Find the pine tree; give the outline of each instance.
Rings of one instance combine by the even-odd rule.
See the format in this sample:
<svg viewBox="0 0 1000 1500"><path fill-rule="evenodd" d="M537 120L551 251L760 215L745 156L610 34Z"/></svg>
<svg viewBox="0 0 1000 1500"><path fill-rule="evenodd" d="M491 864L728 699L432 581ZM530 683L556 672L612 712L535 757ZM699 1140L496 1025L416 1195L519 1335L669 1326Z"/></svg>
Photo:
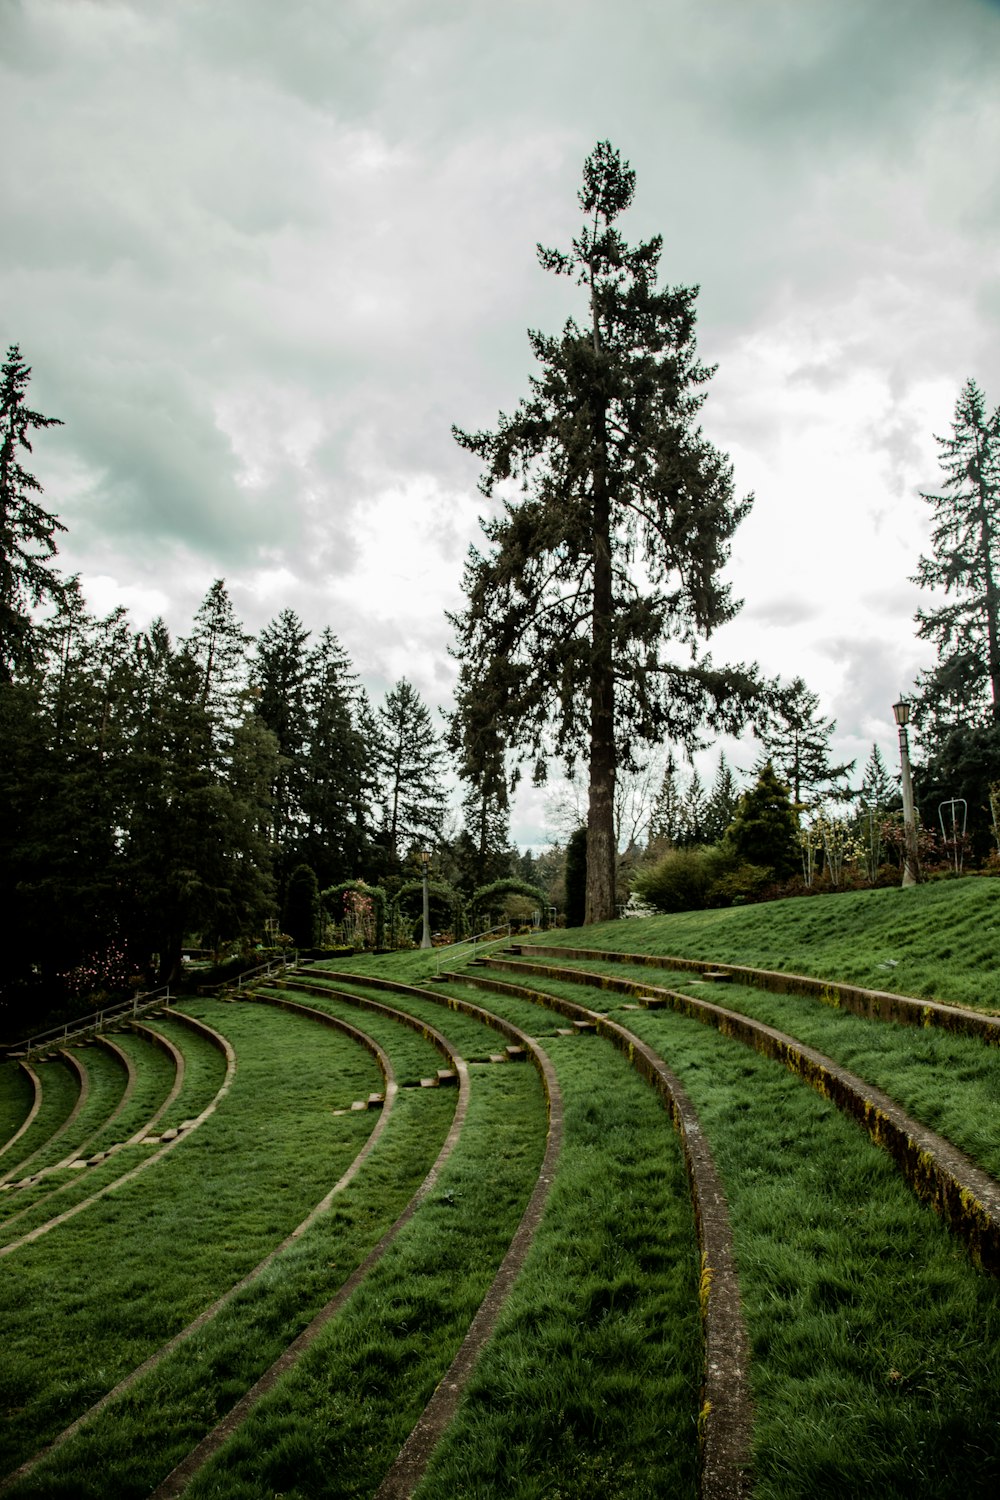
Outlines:
<svg viewBox="0 0 1000 1500"><path fill-rule="evenodd" d="M469 892L494 881L511 875L515 856L511 850L509 815L505 791L478 787L473 784L468 787L462 799L463 826L454 848L458 882L461 888Z"/></svg>
<svg viewBox="0 0 1000 1500"><path fill-rule="evenodd" d="M860 793L860 800L864 807L872 810L883 811L893 807L901 801L898 787L888 771L877 743L873 743L871 752L865 766Z"/></svg>
<svg viewBox="0 0 1000 1500"><path fill-rule="evenodd" d="M788 785L794 802L800 806L829 797L840 800L851 794L845 782L855 763L834 764L829 743L836 728L836 720L821 717L819 695L809 691L802 677L796 677L788 686L779 688L772 701L768 718L755 730L765 747L765 758Z"/></svg>
<svg viewBox="0 0 1000 1500"><path fill-rule="evenodd" d="M398 870L407 845L414 842L434 843L439 835L446 802L446 795L442 783L444 751L433 729L429 711L412 685L402 678L389 693L375 717L376 740L373 748L379 776L383 836L392 868Z"/></svg>
<svg viewBox="0 0 1000 1500"><path fill-rule="evenodd" d="M660 788L654 806L650 829L650 841L657 844L664 843L676 845L683 832L683 794L678 783L676 758L671 748L668 753Z"/></svg>
<svg viewBox="0 0 1000 1500"><path fill-rule="evenodd" d="M750 863L770 868L778 879L792 874L798 869L800 853L797 815L789 798L788 788L778 777L769 761L761 769L755 784L742 795L727 835L727 843L737 857Z"/></svg>
<svg viewBox="0 0 1000 1500"><path fill-rule="evenodd" d="M271 796L272 818L272 843L279 886L282 891L291 869L302 860L301 842L306 832L306 815L303 805L306 760L309 731L307 630L294 611L287 609L260 631L251 668L251 681L255 699L255 712L261 723L273 733L278 743L279 757Z"/></svg>
<svg viewBox="0 0 1000 1500"><path fill-rule="evenodd" d="M348 655L330 628L325 628L307 658L306 706L308 715L307 742L302 768L302 805L306 828L300 845L322 888L360 875L368 860L371 837L368 812L374 791L375 773L362 727L368 708Z"/></svg>
<svg viewBox="0 0 1000 1500"><path fill-rule="evenodd" d="M693 768L683 799L681 809L681 832L677 842L681 847L692 847L706 842L705 826L708 806L708 797L699 772Z"/></svg>
<svg viewBox="0 0 1000 1500"><path fill-rule="evenodd" d="M733 819L739 799L739 791L735 777L726 760L724 753L720 752L716 775L707 801L703 822L705 841L714 845L720 843Z"/></svg>
<svg viewBox="0 0 1000 1500"><path fill-rule="evenodd" d="M43 508L36 497L42 493L42 484L21 465L21 451L32 452L30 433L61 424L59 419L43 415L27 407L26 394L31 372L22 359L18 345L11 345L0 373L0 683L9 683L17 672L30 668L37 652L36 635L29 609L47 599L57 601L64 587L50 561L56 552L55 533L66 529L54 516Z"/></svg>
<svg viewBox="0 0 1000 1500"><path fill-rule="evenodd" d="M719 579L732 535L751 503L734 501L731 467L695 424L712 371L695 356L695 288L657 288L660 236L630 249L613 226L632 201L635 174L608 142L601 142L586 161L580 203L588 221L568 252L538 248L542 267L572 278L587 290L587 326L569 320L560 336L528 334L542 373L531 379L532 392L511 418L501 414L495 432L454 432L459 443L486 463L480 489L503 497L504 515L484 524L490 554L471 553L464 580L468 608L454 619L461 667L456 701L467 758L473 761L486 730L535 765L535 780L544 780L546 759L553 750L570 765L582 756L589 767L587 922L615 916L614 790L617 765L630 762L632 744L692 740L705 720L735 729L742 695L757 685L753 671L715 669L709 658L681 662L680 646L690 653L739 608ZM508 480L520 483L521 499L509 499Z"/></svg>
<svg viewBox="0 0 1000 1500"><path fill-rule="evenodd" d="M201 674L201 704L211 715L219 754L224 758L235 726L243 718L248 671L247 653L253 638L244 629L235 612L223 579L216 579L195 615L192 632L180 642L197 663Z"/></svg>
<svg viewBox="0 0 1000 1500"><path fill-rule="evenodd" d="M943 493L924 493L922 497L933 508L932 555L921 557L914 583L953 596L952 602L917 612L917 636L936 644L938 665L920 675L913 713L923 742L930 747L940 742L953 727L1000 725L1000 444L1000 409L988 414L983 393L972 379L966 382L956 404L952 435L937 438L944 475Z"/></svg>

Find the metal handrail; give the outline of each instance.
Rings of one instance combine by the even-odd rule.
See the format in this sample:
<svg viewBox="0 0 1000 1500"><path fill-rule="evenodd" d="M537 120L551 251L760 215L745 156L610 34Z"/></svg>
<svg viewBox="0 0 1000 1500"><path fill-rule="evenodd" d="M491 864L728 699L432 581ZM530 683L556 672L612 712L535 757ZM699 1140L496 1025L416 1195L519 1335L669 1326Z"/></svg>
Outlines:
<svg viewBox="0 0 1000 1500"><path fill-rule="evenodd" d="M67 1043L81 1037L97 1033L127 1016L134 1017L160 1005L169 1003L171 998L169 984L157 989L108 1006L104 1006L85 1017L78 1017L41 1033L34 1034L8 1051L21 1052L28 1056L55 1045Z"/></svg>

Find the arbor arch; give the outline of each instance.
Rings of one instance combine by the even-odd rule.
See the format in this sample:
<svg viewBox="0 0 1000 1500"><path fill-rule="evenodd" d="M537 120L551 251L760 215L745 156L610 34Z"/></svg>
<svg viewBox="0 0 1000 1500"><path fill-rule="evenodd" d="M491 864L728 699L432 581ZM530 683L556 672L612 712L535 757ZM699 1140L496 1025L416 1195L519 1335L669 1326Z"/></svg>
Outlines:
<svg viewBox="0 0 1000 1500"><path fill-rule="evenodd" d="M371 886L361 880L351 880L329 887L322 892L320 898L323 907L334 921L343 922L347 914L347 904L344 898L351 892L371 900L374 914L374 946L378 949L385 947L385 929L388 900L385 890L379 886Z"/></svg>
<svg viewBox="0 0 1000 1500"><path fill-rule="evenodd" d="M428 880L429 905L432 917L436 906L439 917L443 912L456 937L461 937L464 920L464 905L460 893L446 881ZM395 917L416 919L422 910L423 879L406 882L400 887L393 900L393 912Z"/></svg>
<svg viewBox="0 0 1000 1500"><path fill-rule="evenodd" d="M470 917L499 909L499 904L505 896L513 894L521 895L536 902L541 910L543 927L548 928L548 896L541 888L531 883L515 878L508 878L495 881L481 887L474 891L468 903Z"/></svg>

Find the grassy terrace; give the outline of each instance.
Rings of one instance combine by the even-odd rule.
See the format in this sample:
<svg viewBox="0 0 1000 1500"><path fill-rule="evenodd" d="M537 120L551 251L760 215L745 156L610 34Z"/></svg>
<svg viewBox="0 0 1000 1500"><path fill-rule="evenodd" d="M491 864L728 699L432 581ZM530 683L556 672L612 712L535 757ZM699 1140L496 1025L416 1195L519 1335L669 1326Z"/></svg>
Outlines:
<svg viewBox="0 0 1000 1500"><path fill-rule="evenodd" d="M969 877L910 888L847 892L831 896L790 899L736 909L687 913L547 934L546 941L581 947L656 953L791 972L1000 1012L1000 969L996 963L1000 937L1000 880Z"/></svg>
<svg viewBox="0 0 1000 1500"><path fill-rule="evenodd" d="M488 1063L506 1039L452 1006L465 999L526 1030L544 1050L558 1077L565 1129L550 1196L520 1276L417 1492L422 1500L502 1496L627 1500L696 1495L702 1349L696 1233L680 1146L662 1102L603 1035L573 1035L537 991L609 1014L667 1061L690 1095L720 1171L731 1215L755 1406L752 1487L759 1500L870 1494L962 1500L1000 1487L1000 1283L982 1272L863 1131L781 1065L683 1014L624 1008L628 999L566 977L503 975L521 990L500 995L477 986L491 971L446 951L363 957L312 967L284 988L285 997L342 1019L384 1049L401 1088L359 1173L292 1245L7 1493L67 1497L148 1496L262 1374L377 1245L425 1179L453 1119L458 1090L418 1086L446 1063L429 1039L392 1016L333 994L336 987L437 1029L470 1065L469 1109L451 1155L410 1218L309 1347L184 1491L194 1497L373 1496L463 1337L509 1243L535 1181L545 1141L545 1099L534 1067ZM351 1163L381 1116L349 1107L384 1086L371 1053L324 1026L267 1004L191 1006L233 1044L238 1070L214 1114L145 1173L0 1263L7 1312L0 1358L0 1474L30 1456L274 1251ZM968 879L927 887L616 924L543 937L546 944L668 954L789 970L999 1009L990 941L1000 884ZM830 1056L891 1096L997 1176L1000 1048L939 1031L864 1020L814 1000L637 967L635 977L754 1015ZM190 1119L218 1089L225 1062L201 1038L165 1020L190 1069L170 1117ZM138 1066L129 1122L164 1099L173 1067L163 1055L144 1080L145 1044L122 1042ZM14 1131L30 1106L30 1089L4 1071L0 1118ZM48 1135L73 1102L48 1103ZM377 988L372 980L424 987L420 995ZM608 961L606 973L628 979L631 967ZM83 1175L121 1170L113 1158Z"/></svg>
<svg viewBox="0 0 1000 1500"><path fill-rule="evenodd" d="M32 1066L42 1085L41 1106L28 1128L5 1155L0 1158L0 1178L16 1180L24 1173L30 1172L36 1153L41 1153L60 1129L64 1127L79 1099L80 1089L79 1080L63 1061L58 1059L50 1061L40 1061ZM22 1094L21 1082L19 1077L17 1091L18 1097ZM11 1068L11 1064L5 1064L5 1071Z"/></svg>
<svg viewBox="0 0 1000 1500"><path fill-rule="evenodd" d="M8 1145L27 1120L34 1100L34 1092L28 1075L15 1062L5 1061L0 1064L0 1150ZM15 1148L12 1144L0 1157L0 1171L6 1172L8 1159Z"/></svg>

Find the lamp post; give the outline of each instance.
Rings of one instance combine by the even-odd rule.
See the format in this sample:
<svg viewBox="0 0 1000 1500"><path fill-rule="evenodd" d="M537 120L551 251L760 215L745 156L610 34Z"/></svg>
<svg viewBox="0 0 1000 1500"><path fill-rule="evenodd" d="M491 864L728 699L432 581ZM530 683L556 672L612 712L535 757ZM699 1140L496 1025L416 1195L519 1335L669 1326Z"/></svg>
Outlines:
<svg viewBox="0 0 1000 1500"><path fill-rule="evenodd" d="M420 854L422 865L423 930L421 945L421 949L429 949L433 946L431 940L429 914L429 886L428 882L431 853L428 849L423 849Z"/></svg>
<svg viewBox="0 0 1000 1500"><path fill-rule="evenodd" d="M902 696L892 707L898 730L904 818L904 865L902 881L902 887L912 886L919 881L919 870L912 784L909 757L908 734L907 729L910 711L910 703Z"/></svg>

